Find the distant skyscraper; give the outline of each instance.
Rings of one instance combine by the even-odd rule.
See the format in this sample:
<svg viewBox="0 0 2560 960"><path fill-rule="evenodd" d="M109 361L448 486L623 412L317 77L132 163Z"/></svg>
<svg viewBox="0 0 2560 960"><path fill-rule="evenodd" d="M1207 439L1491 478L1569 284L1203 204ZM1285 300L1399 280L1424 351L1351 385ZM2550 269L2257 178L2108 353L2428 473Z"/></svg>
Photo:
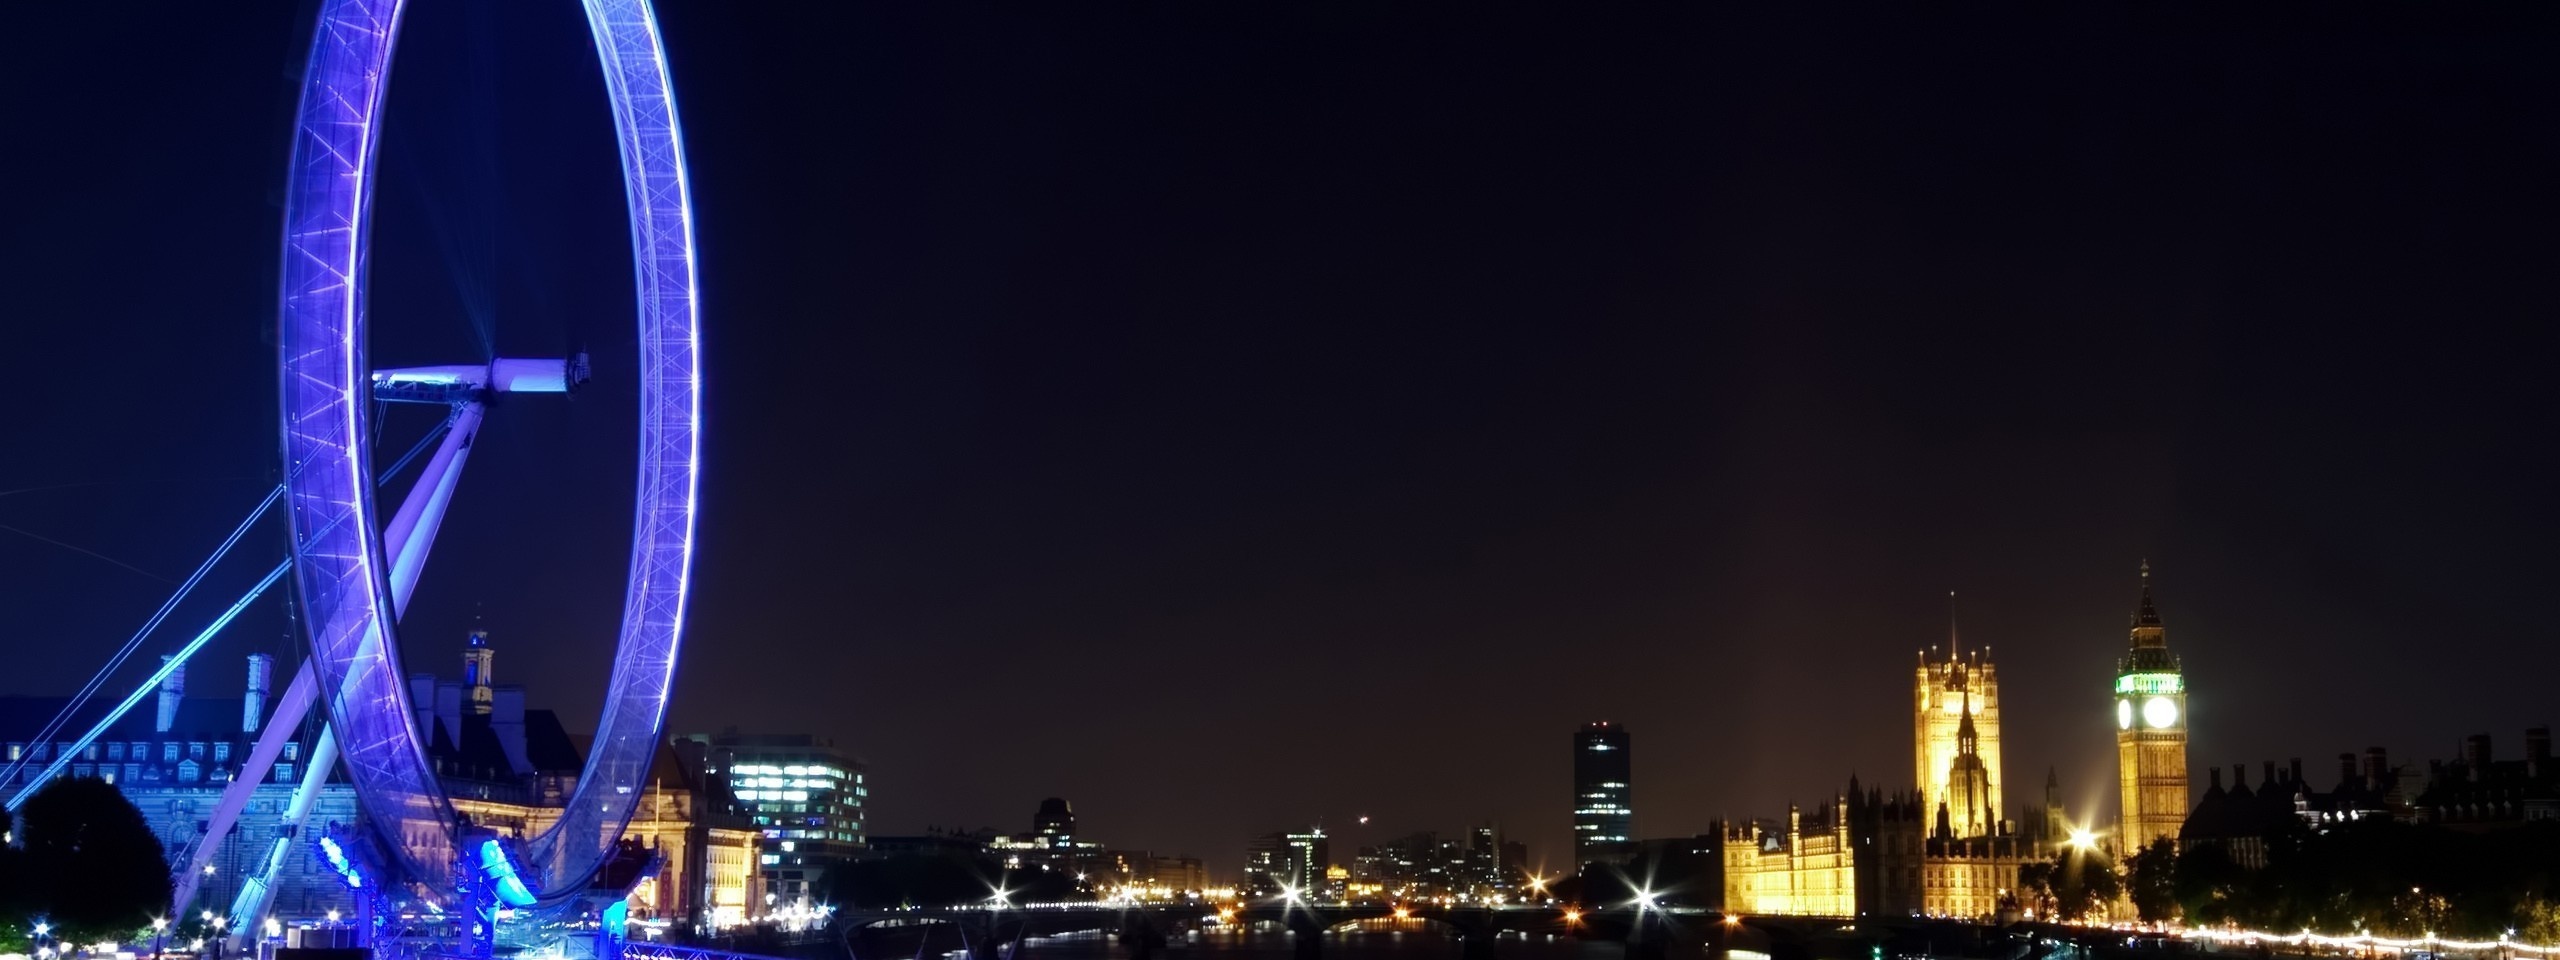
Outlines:
<svg viewBox="0 0 2560 960"><path fill-rule="evenodd" d="M1631 745L1628 731L1605 721L1588 724L1574 734L1574 834L1576 863L1616 860L1623 856L1624 848L1633 838L1633 814L1631 798Z"/></svg>
<svg viewBox="0 0 2560 960"><path fill-rule="evenodd" d="M1054 845L1062 845L1072 839L1076 831L1076 818L1070 803L1062 798L1051 797L1043 800L1034 816L1034 838L1052 841Z"/></svg>
<svg viewBox="0 0 2560 960"><path fill-rule="evenodd" d="M1251 896L1270 896L1286 894L1306 899L1317 899L1331 892L1326 890L1328 869L1331 865L1329 839L1321 827L1311 827L1301 831L1269 833L1256 838L1248 847L1244 886Z"/></svg>
<svg viewBox="0 0 2560 960"><path fill-rule="evenodd" d="M1291 869L1294 878L1288 885L1305 897L1314 898L1319 896L1327 879L1327 871L1330 866L1329 841L1321 827L1311 827L1304 831L1288 833L1286 837Z"/></svg>
<svg viewBox="0 0 2560 960"><path fill-rule="evenodd" d="M2130 648L2120 660L2114 690L2114 711L2118 734L2120 793L2120 850L2127 854L2162 837L2175 839L2189 809L2189 784L2186 760L2187 729L2186 696L2180 660L2166 647L2165 628L2154 604L2147 561L2141 567L2142 586L2138 608L2132 618Z"/></svg>

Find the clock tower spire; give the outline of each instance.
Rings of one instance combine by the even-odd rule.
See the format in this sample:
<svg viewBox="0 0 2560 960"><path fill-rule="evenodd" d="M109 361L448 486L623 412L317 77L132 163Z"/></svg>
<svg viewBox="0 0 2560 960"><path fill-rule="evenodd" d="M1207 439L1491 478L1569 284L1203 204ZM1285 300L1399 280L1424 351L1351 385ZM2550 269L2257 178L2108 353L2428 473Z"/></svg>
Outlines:
<svg viewBox="0 0 2560 960"><path fill-rule="evenodd" d="M2156 607L2147 560L2140 567L2141 594L2131 621L2129 648L2119 660L2114 692L2120 783L2119 837L2121 855L2129 855L2163 836L2174 840L2189 809L2189 785L2186 763L2188 727L2186 690L2180 661L2167 647L2165 627Z"/></svg>

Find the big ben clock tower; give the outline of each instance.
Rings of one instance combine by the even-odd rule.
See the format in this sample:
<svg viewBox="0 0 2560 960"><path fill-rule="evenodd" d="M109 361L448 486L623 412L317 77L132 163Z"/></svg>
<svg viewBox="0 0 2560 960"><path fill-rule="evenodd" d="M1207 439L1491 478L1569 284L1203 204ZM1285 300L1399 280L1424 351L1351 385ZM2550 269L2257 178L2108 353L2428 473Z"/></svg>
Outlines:
<svg viewBox="0 0 2560 960"><path fill-rule="evenodd" d="M2175 839L2189 809L2189 782L2186 763L2187 701L2180 660L2167 648L2164 626L2154 604L2147 561L2141 567L2141 597L2131 625L2129 651L2119 660L2113 707L2119 756L2121 855L2129 855L2161 837Z"/></svg>

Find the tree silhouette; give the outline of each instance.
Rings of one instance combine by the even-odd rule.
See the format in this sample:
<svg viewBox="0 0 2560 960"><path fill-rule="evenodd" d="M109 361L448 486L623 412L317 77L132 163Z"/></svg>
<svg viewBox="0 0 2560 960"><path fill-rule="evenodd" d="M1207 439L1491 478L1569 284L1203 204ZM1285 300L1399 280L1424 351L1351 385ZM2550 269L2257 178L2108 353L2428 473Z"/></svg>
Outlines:
<svg viewBox="0 0 2560 960"><path fill-rule="evenodd" d="M172 885L164 850L140 812L114 786L96 778L68 778L50 783L20 807L23 876L46 878L44 883L29 890L29 904L52 924L56 937L67 942L91 942L126 939L167 911Z"/></svg>
<svg viewBox="0 0 2560 960"><path fill-rule="evenodd" d="M2032 862L2021 866L2020 887L2042 916L2067 920L2101 918L2121 892L2122 884L2111 862L2105 856L2071 850L2058 855L2055 860Z"/></svg>
<svg viewBox="0 0 2560 960"><path fill-rule="evenodd" d="M31 927L37 910L29 900L31 889L24 867L22 853L9 844L0 842L0 954L32 954ZM11 815L5 810L0 810L0 835L9 835L12 824Z"/></svg>
<svg viewBox="0 0 2560 960"><path fill-rule="evenodd" d="M2178 854L2173 840L2162 836L2126 860L2126 889L2140 919L2147 923L2163 923L2176 918L2180 904L2175 878Z"/></svg>

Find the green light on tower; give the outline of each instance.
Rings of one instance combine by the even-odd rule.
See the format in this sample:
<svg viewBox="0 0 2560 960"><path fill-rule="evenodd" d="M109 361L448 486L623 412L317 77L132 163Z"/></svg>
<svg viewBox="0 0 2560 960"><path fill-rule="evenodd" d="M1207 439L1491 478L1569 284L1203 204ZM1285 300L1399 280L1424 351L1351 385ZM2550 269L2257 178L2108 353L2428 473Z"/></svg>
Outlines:
<svg viewBox="0 0 2560 960"><path fill-rule="evenodd" d="M2119 694L2150 695L2169 695L2183 693L2182 675L2175 673L2133 673L2117 677L2115 692Z"/></svg>

